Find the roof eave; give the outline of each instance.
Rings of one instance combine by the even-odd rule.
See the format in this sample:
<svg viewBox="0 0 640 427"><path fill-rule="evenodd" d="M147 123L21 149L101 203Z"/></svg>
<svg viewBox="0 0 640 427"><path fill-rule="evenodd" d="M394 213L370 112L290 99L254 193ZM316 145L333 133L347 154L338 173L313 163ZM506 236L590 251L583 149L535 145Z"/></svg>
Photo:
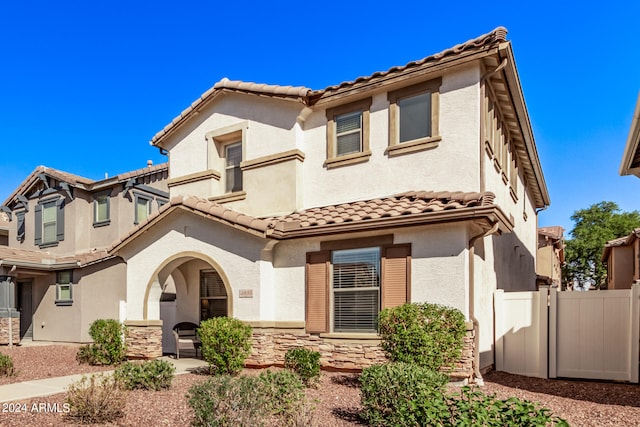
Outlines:
<svg viewBox="0 0 640 427"><path fill-rule="evenodd" d="M529 159L533 170L540 196L536 202L536 208L544 208L550 205L550 198L536 147L528 111L526 106L513 52L512 46L510 40L500 44L499 48L501 55L505 55L507 59L507 65L504 70L507 81L520 125Z"/></svg>
<svg viewBox="0 0 640 427"><path fill-rule="evenodd" d="M337 233L342 234L352 232L424 225L447 223L486 218L490 223L499 223L501 232L511 232L514 226L512 222L497 205L483 207L463 208L396 217L387 217L363 221L336 223L298 229L276 228L267 232L268 237L279 239L292 239L328 235Z"/></svg>
<svg viewBox="0 0 640 427"><path fill-rule="evenodd" d="M625 146L619 171L620 176L633 175L640 177L640 166L636 167L632 167L634 157L635 157L639 147L640 141L640 93L639 93L630 129Z"/></svg>

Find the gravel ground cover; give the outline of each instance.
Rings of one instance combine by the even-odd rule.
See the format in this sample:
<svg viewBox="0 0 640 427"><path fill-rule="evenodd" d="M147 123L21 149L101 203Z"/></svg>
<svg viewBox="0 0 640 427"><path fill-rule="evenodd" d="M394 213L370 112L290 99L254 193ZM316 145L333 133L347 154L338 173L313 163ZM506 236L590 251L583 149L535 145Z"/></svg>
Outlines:
<svg viewBox="0 0 640 427"><path fill-rule="evenodd" d="M486 393L495 393L501 398L515 397L535 401L551 409L553 413L566 419L571 426L636 426L640 417L640 385L587 381L547 380L523 377L493 371L485 376L485 386L481 389ZM195 383L207 380L205 376L193 374L177 375L169 390L155 392L143 391L128 392L125 416L110 426L188 426L191 420L191 412L185 397L188 389ZM323 372L319 387L307 391L308 397L315 402L314 424L309 426L325 427L362 426L357 413L361 410L357 374ZM24 347L11 350L3 347L0 351L12 355L19 374L2 383L25 381L53 376L95 371L106 369L80 365L75 362L76 346L48 346L44 347ZM5 406L0 417L0 426L46 426L75 425L63 414L64 393L52 396L32 399L14 404L12 408ZM259 371L246 369L245 374L256 375Z"/></svg>

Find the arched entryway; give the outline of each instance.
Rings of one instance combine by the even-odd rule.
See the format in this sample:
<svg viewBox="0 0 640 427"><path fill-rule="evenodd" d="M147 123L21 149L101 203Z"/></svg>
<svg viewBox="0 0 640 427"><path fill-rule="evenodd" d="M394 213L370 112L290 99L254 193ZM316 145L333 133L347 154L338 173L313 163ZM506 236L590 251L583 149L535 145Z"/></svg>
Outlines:
<svg viewBox="0 0 640 427"><path fill-rule="evenodd" d="M147 287L145 298L144 315L146 319L162 319L162 329L163 353L175 353L175 343L172 331L174 325L181 322L191 322L197 324L206 319L219 316L232 316L232 294L229 282L221 267L213 260L204 254L194 253L180 253L164 261L154 274Z"/></svg>

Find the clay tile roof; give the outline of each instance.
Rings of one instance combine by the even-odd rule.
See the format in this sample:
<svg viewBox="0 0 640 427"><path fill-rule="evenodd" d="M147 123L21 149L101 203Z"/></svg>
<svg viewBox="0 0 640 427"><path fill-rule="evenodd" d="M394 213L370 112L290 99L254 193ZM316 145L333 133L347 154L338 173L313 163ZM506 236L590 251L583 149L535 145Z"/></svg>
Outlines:
<svg viewBox="0 0 640 427"><path fill-rule="evenodd" d="M411 191L387 197L308 209L276 218L280 222L287 224L299 224L299 228L308 228L317 226L369 220L383 218L389 218L465 208L489 206L493 205L495 194L488 192L481 193L473 192L450 192Z"/></svg>
<svg viewBox="0 0 640 427"><path fill-rule="evenodd" d="M113 257L103 250L99 251L94 251L68 256L57 256L45 251L19 249L0 246L0 263L19 265L29 265L29 268L48 270L54 270L62 268L70 268L70 264L79 267L105 260Z"/></svg>
<svg viewBox="0 0 640 427"><path fill-rule="evenodd" d="M493 44L506 41L507 29L503 27L497 27L493 31L447 49L419 60L410 62L401 66L395 66L387 70L374 73L368 76L360 77L351 81L346 81L336 85L330 86L322 90L315 91L310 95L321 95L328 92L333 92L345 88L368 82L375 79L386 77L390 75L402 73L417 68L430 65L441 60L446 57L456 55L468 51L474 51Z"/></svg>
<svg viewBox="0 0 640 427"><path fill-rule="evenodd" d="M238 92L262 96L281 98L289 98L305 100L307 96L311 93L311 89L304 87L285 86L261 84L251 82L235 81L223 78L212 87L205 92L188 107L184 110L159 132L154 135L150 141L150 145L157 145L162 138L190 116L195 111L207 102L215 97L218 93L226 91Z"/></svg>
<svg viewBox="0 0 640 427"><path fill-rule="evenodd" d="M628 239L629 239L629 236L622 236L624 237L617 238L606 242L605 247L615 247L622 246L626 244Z"/></svg>
<svg viewBox="0 0 640 427"><path fill-rule="evenodd" d="M232 210L209 200L193 196L184 195L171 198L169 202L161 207L158 211L153 213L146 219L131 229L110 245L106 252L111 253L123 244L128 242L141 232L156 222L162 217L168 214L168 211L181 208L193 212L198 213L211 219L219 220L248 231L256 232L262 235L269 229L273 227L272 221L255 218Z"/></svg>
<svg viewBox="0 0 640 427"><path fill-rule="evenodd" d="M538 228L538 234L546 236L557 239L561 239L563 237L564 229L563 227L559 226L548 226L546 227L542 227Z"/></svg>

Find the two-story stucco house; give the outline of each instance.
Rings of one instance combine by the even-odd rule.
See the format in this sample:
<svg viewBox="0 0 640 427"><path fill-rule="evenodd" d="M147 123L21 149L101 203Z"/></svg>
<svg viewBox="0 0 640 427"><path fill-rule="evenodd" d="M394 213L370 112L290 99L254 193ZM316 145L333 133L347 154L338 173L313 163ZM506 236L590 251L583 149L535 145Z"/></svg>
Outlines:
<svg viewBox="0 0 640 427"><path fill-rule="evenodd" d="M19 312L19 319L11 323L14 328L13 339L29 337L35 340L86 342L91 340L88 334L89 325L97 318L119 318L120 302L126 300L126 266L122 258L106 252L106 248L120 236L158 210L161 205L169 200L167 182L168 164L160 164L96 181L42 166L35 169L7 199L0 208L6 220L0 224L8 230L5 246L0 246L0 282L10 282L13 295L9 304ZM0 327L0 336L7 329L5 322Z"/></svg>
<svg viewBox="0 0 640 427"><path fill-rule="evenodd" d="M461 309L475 329L475 371L493 364L493 291L536 289L537 209L547 207L549 199L513 55L504 27L421 60L319 90L220 80L153 138L151 144L169 154L169 202L113 244L108 253L126 261L126 315L136 356L159 356L161 330L181 321L197 322L212 316L229 314L254 326L253 364L279 363L287 345L304 345L321 350L324 365L347 368L361 367L380 359L375 318L381 309L411 301L440 303ZM173 302L167 310L161 302Z"/></svg>

